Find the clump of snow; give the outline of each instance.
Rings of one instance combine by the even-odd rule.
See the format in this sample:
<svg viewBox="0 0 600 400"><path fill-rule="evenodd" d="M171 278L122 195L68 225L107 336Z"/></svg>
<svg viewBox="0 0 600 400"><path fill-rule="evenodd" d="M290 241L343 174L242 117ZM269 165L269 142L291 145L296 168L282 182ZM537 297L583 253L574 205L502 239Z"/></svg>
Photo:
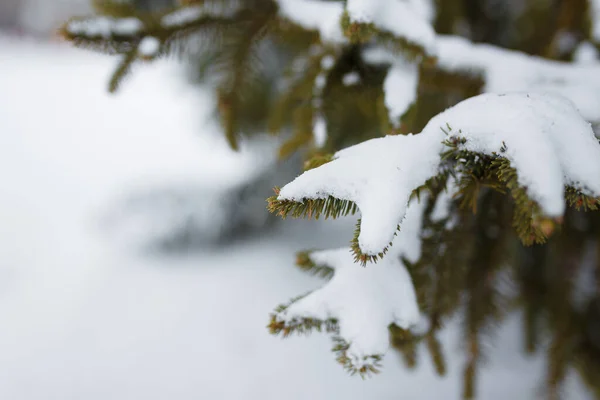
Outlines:
<svg viewBox="0 0 600 400"><path fill-rule="evenodd" d="M91 37L101 37L108 38L112 35L115 20L111 18L102 16L92 18L70 21L66 26L66 30L70 33L76 35L85 35Z"/></svg>
<svg viewBox="0 0 600 400"><path fill-rule="evenodd" d="M388 110L391 122L397 128L400 124L400 119L416 100L419 77L418 68L416 64L407 62L395 62L389 69L383 85L385 104Z"/></svg>
<svg viewBox="0 0 600 400"><path fill-rule="evenodd" d="M159 39L154 37L148 36L142 39L138 46L138 52L140 56L144 57L151 58L157 55L157 54L160 49L161 44Z"/></svg>
<svg viewBox="0 0 600 400"><path fill-rule="evenodd" d="M576 49L573 56L576 63L583 64L589 64L597 62L599 56L598 51L594 45L588 41L582 41Z"/></svg>
<svg viewBox="0 0 600 400"><path fill-rule="evenodd" d="M411 42L422 46L428 54L434 54L436 46L435 43L435 33L429 21L424 8L414 6L419 1L406 1L398 0L394 1L384 0L348 0L346 4L346 9L351 20L356 22L367 23L372 23L380 29L387 31L395 35L406 39Z"/></svg>
<svg viewBox="0 0 600 400"><path fill-rule="evenodd" d="M589 64L575 65L562 62L552 61L484 44L474 44L465 39L454 36L445 36L441 35L437 37L438 51L438 65L442 68L452 71L459 70L469 70L483 74L485 79L485 91L492 93L502 93L515 91L536 92L550 92L559 94L571 100L586 120L593 122L600 122L600 64Z"/></svg>
<svg viewBox="0 0 600 400"><path fill-rule="evenodd" d="M453 196L455 195L458 189L457 183L454 177L449 177L446 187L438 196L434 205L434 207L429 217L432 222L439 222L444 220L450 217L451 205L453 200Z"/></svg>
<svg viewBox="0 0 600 400"><path fill-rule="evenodd" d="M347 40L342 31L340 22L342 15L344 5L340 2L325 2L317 0L277 0L281 15L287 19L309 30L314 30L318 31L322 40L326 42L335 43L346 43Z"/></svg>
<svg viewBox="0 0 600 400"><path fill-rule="evenodd" d="M391 252L381 263L365 268L354 262L350 248L314 252L310 256L315 263L329 266L334 269L334 277L321 288L293 303L276 317L279 321L290 322L302 318L312 318L322 320L337 319L339 327L338 335L351 345L348 351L352 360L358 363L366 357L385 354L389 347L389 335L388 326L393 323L404 329L409 329L421 320L412 279L400 259L400 255L416 262L420 256L420 233L425 201L421 203L415 200L408 207L402 230L394 240Z"/></svg>
<svg viewBox="0 0 600 400"><path fill-rule="evenodd" d="M177 10L162 17L162 26L166 27L170 27L179 26L186 24L198 19L205 14L205 8L202 6L192 6Z"/></svg>
<svg viewBox="0 0 600 400"><path fill-rule="evenodd" d="M318 148L322 148L326 143L328 135L327 134L327 128L325 119L319 115L314 123L313 134L315 146Z"/></svg>
<svg viewBox="0 0 600 400"><path fill-rule="evenodd" d="M117 19L114 21L113 28L113 32L118 35L128 36L132 36L137 34L144 28L143 23L139 19L132 17L126 17L128 18Z"/></svg>
<svg viewBox="0 0 600 400"><path fill-rule="evenodd" d="M363 51L362 56L367 63L376 64L392 64L397 62L397 58L402 57L397 54L381 46L376 46L372 47L368 47ZM404 61L404 59L401 60Z"/></svg>
<svg viewBox="0 0 600 400"><path fill-rule="evenodd" d="M321 61L321 68L326 71L330 70L334 65L335 63L335 58L333 55L327 54L329 55L324 56Z"/></svg>
<svg viewBox="0 0 600 400"><path fill-rule="evenodd" d="M322 114L321 108L323 104L322 93L327 84L327 71L331 70L335 63L335 57L331 54L321 55L320 65L321 70L316 77L313 84L313 96L311 102L314 114L313 121L313 139L314 145L318 148L322 148L326 143L328 135L327 134L327 126L326 121ZM322 52L322 48L315 49L314 50L314 56L318 56Z"/></svg>
<svg viewBox="0 0 600 400"><path fill-rule="evenodd" d="M360 78L361 80L359 73L355 71L343 75L342 79L342 83L346 86L352 86L357 84L360 83Z"/></svg>
<svg viewBox="0 0 600 400"><path fill-rule="evenodd" d="M419 77L418 66L397 55L382 47L373 47L363 51L363 57L366 62L373 64L390 64L388 72L383 85L385 105L388 110L390 119L394 127L400 126L400 118L416 100Z"/></svg>
<svg viewBox="0 0 600 400"><path fill-rule="evenodd" d="M66 24L66 29L70 34L79 35L83 35L91 37L98 37L109 38L112 36L134 36L140 33L144 28L143 24L139 19L131 17L123 18L113 18L105 16L98 16L93 18L81 19L75 19Z"/></svg>
<svg viewBox="0 0 600 400"><path fill-rule="evenodd" d="M355 202L362 213L361 231L358 239L360 248L365 255L376 255L386 248L406 213L407 204L413 190L438 173L441 152L444 148L442 142L447 138L441 128L451 127L450 135L467 139L463 146L466 150L488 154L496 153L506 157L517 171L519 182L548 216L561 216L564 210L564 185L570 185L592 196L600 196L600 146L589 124L581 116L570 101L553 94L512 93L508 94L483 94L464 101L433 118L419 135L393 136L370 140L337 152L332 162L306 172L281 189L279 199L301 202L305 199L334 197ZM505 145L507 152L500 152Z"/></svg>
<svg viewBox="0 0 600 400"><path fill-rule="evenodd" d="M326 86L327 80L326 75L323 73L321 73L316 77L315 82L315 89L319 92L321 92L324 87Z"/></svg>
<svg viewBox="0 0 600 400"><path fill-rule="evenodd" d="M186 25L195 21L203 17L212 16L226 17L231 16L238 11L240 5L238 1L227 1L215 3L211 2L206 4L197 5L181 8L163 16L160 24L165 27L170 28Z"/></svg>

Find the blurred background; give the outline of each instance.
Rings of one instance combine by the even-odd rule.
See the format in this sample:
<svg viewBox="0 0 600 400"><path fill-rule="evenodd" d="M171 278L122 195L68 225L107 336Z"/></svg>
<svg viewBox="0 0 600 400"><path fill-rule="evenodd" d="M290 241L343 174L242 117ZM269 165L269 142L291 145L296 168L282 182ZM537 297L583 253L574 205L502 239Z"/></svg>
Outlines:
<svg viewBox="0 0 600 400"><path fill-rule="evenodd" d="M302 221L273 222L268 218L264 201L273 186L287 183L301 169L294 159L282 165L274 159L275 138L258 136L243 142L239 153L229 149L213 117L216 105L211 92L193 81L189 66L178 60L163 60L137 69L117 95L109 95L105 87L116 61L110 57L71 48L56 37L55 30L69 16L91 12L88 0L0 0L0 327L0 399L20 400L41 399L338 399L459 399L463 358L457 330L450 324L442 339L451 352L448 376L438 379L426 354L420 354L419 369L407 371L392 352L384 361L384 373L366 381L348 375L335 362L327 336L284 340L269 336L266 327L270 310L289 297L318 287L320 281L293 268L294 254L298 249L346 246L354 220L321 223ZM498 334L481 379L480 399L534 399L540 393L544 363L542 356L523 358L520 349L520 331L517 316ZM568 384L569 399L587 398L574 377Z"/></svg>

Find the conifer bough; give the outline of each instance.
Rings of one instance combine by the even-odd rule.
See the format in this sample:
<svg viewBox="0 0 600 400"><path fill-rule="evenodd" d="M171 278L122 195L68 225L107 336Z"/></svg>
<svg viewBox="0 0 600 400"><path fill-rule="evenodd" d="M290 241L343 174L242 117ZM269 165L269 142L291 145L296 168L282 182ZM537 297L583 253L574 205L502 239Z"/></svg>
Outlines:
<svg viewBox="0 0 600 400"><path fill-rule="evenodd" d="M437 333L448 319L462 314L467 361L464 370L463 397L474 398L478 367L485 354L481 341L516 306L523 308L524 349L531 352L548 340L547 397L557 397L568 369L577 370L593 394L600 397L600 348L597 343L600 306L600 144L592 128L600 123L600 65L596 62L560 62L594 51L600 33L600 1L559 1L553 28L547 31L545 48L526 40L511 47L529 49L529 54L456 36L456 27L469 22L476 36L478 20L464 14L463 0L360 0L334 1L306 0L189 0L159 12L142 12L126 1L96 1L100 15L67 21L60 32L75 44L123 56L109 85L115 91L135 61L149 61L197 42L205 72L204 78L217 83L215 91L224 133L235 149L239 135L266 131L287 136L279 154L284 158L302 148L307 156L306 171L267 200L269 210L282 217L335 218L361 213L355 234L347 248L299 253L298 267L328 280L321 288L289 301L272 312L269 328L272 334L310 333L314 329L332 334L336 358L348 371L365 376L378 371L389 347L400 351L408 367L414 367L417 347L424 343L439 374L446 373L446 364ZM579 38L579 47L556 47L565 31ZM523 16L537 23L539 10L533 2L525 2ZM269 69L267 58L283 66L285 71ZM583 283L579 276L592 273L598 278ZM507 278L517 290L504 290Z"/></svg>

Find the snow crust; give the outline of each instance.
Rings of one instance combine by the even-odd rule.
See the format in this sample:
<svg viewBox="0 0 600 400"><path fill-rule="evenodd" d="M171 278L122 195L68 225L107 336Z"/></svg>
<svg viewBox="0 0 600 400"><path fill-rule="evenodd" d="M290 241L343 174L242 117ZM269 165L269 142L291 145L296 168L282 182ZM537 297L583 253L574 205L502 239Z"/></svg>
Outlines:
<svg viewBox="0 0 600 400"><path fill-rule="evenodd" d="M415 263L420 256L421 248L420 233L425 202L413 200L408 208L402 229L396 237L388 255L380 263L365 268L354 262L350 248L312 252L311 257L316 264L329 266L334 269L334 277L321 288L295 302L277 316L279 320L290 322L299 318L313 318L323 320L334 319L338 320L340 337L350 344L348 352L355 366L359 366L367 356L384 354L389 349L389 338L388 325L393 324L408 330L421 320L411 277L399 257L403 256Z"/></svg>
<svg viewBox="0 0 600 400"><path fill-rule="evenodd" d="M581 64L577 65L547 60L529 55L484 44L474 44L464 38L440 35L437 39L438 49L438 66L451 71L458 70L469 70L482 73L485 79L485 92L500 93L516 91L531 92L550 92L559 94L571 100L585 119L591 122L600 122L600 64Z"/></svg>
<svg viewBox="0 0 600 400"><path fill-rule="evenodd" d="M442 129L451 128L450 135L467 139L464 149L487 154L497 153L507 158L517 170L519 182L548 216L561 216L564 210L564 185L571 185L592 196L600 196L600 146L589 124L581 116L570 101L556 94L532 93L493 94L489 93L468 99L434 117L420 134L373 139L337 152L332 162L304 173L281 189L279 198L301 202L304 198L311 199L332 197L354 201L360 209L362 217L359 245L364 254L375 255L382 251L392 239L397 226L404 217L412 191L438 172L441 151L446 147L441 143L447 138ZM505 154L500 151L505 144L507 148Z"/></svg>
<svg viewBox="0 0 600 400"><path fill-rule="evenodd" d="M429 216L432 222L439 222L446 219L450 217L450 209L453 199L453 197L456 193L458 189L457 183L454 177L449 177L445 190L440 193L436 199L433 210Z"/></svg>

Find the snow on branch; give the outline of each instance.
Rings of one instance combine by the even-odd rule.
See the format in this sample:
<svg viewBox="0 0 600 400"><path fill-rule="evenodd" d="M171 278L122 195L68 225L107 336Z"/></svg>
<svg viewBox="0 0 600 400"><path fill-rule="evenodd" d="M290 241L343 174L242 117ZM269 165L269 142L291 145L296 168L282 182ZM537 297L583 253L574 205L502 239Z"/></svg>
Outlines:
<svg viewBox="0 0 600 400"><path fill-rule="evenodd" d="M146 37L150 37L152 42L163 44L174 39L179 36L181 32L200 29L210 25L230 24L232 20L240 8L230 1L225 4L219 3L206 2L201 5L186 6L158 17L141 17L131 16L119 18L104 16L81 17L70 19L60 30L61 34L67 39L80 46L96 48L110 53L127 54L133 51ZM141 53L147 56L149 48L155 49L155 45L150 46L147 40Z"/></svg>
<svg viewBox="0 0 600 400"><path fill-rule="evenodd" d="M322 329L334 335L334 351L338 353L338 361L352 373L367 374L378 371L379 363L389 347L389 325L395 325L406 330L412 328L421 321L414 288L409 274L402 262L401 257L415 263L419 258L421 250L420 234L425 202L418 202L415 198L408 208L402 230L395 239L394 251L375 267L364 268L354 262L350 248L312 252L308 256L312 265L326 266L333 272L333 277L321 288L278 308L271 317L270 329L272 333L287 336L292 333L307 333L314 329ZM303 258L302 263L309 262Z"/></svg>
<svg viewBox="0 0 600 400"><path fill-rule="evenodd" d="M122 81L130 72L132 64L139 60L149 61L171 51L173 46L186 34L207 30L211 32L217 32L224 27L231 26L242 13L238 1L215 2L206 0L203 4L186 6L162 15L150 15L130 16L120 18L101 16L74 18L64 24L60 31L63 37L78 46L95 49L111 54L121 54L122 58L111 78L109 85L109 92L115 92Z"/></svg>
<svg viewBox="0 0 600 400"><path fill-rule="evenodd" d="M306 29L319 32L322 41L333 44L343 44L352 41L367 41L373 34L378 35L378 39L400 46L394 46L413 54L431 56L435 55L435 33L431 24L431 20L433 16L433 6L429 0L400 0L396 1L380 0L347 0L345 7L343 2L327 2L316 0L277 0L282 16Z"/></svg>
<svg viewBox="0 0 600 400"><path fill-rule="evenodd" d="M600 67L596 64L575 64L549 60L485 44L474 44L467 40L456 36L450 36L438 35L437 39L437 67L447 71L454 72L469 71L476 74L482 74L485 80L484 92L499 93L516 91L537 92L550 92L559 94L572 101L585 119L591 122L600 122Z"/></svg>
<svg viewBox="0 0 600 400"><path fill-rule="evenodd" d="M318 32L322 41L330 43L346 43L347 40L343 33L340 23L344 8L342 2L327 2L316 0L277 0L280 15L290 21L308 30L313 30Z"/></svg>
<svg viewBox="0 0 600 400"><path fill-rule="evenodd" d="M138 19L134 17L120 18L113 18L102 16L83 19L75 19L71 21L64 27L65 31L73 35L83 35L91 37L98 37L109 38L112 36L134 36L139 34L144 28L143 23Z"/></svg>
<svg viewBox="0 0 600 400"><path fill-rule="evenodd" d="M394 1L384 0L348 0L346 4L346 12L349 25L347 29L351 35L356 32L360 36L361 31L369 32L372 30L384 32L395 38L403 39L409 45L418 46L426 55L434 55L436 51L435 38L435 33L430 21L432 15L431 8L424 5L424 0L398 0Z"/></svg>
<svg viewBox="0 0 600 400"><path fill-rule="evenodd" d="M358 206L361 214L360 233L357 239L358 250L372 260L386 252L405 216L411 195L430 179L450 168L452 173L460 173L465 157L442 158L451 145L455 154L467 154L484 169L492 169L498 181L509 189L519 204L530 209L530 214L539 209L540 217L559 220L565 209L565 187L571 188L582 195L591 197L593 203L600 194L600 146L590 126L581 116L570 101L556 94L511 93L507 94L483 94L464 101L433 118L420 134L374 139L337 152L331 162L306 172L282 188L275 198L270 199L270 210L285 216L307 204L313 204L312 214L322 212L325 203L337 210L342 206L335 201ZM330 216L346 215L350 212L337 212Z"/></svg>
<svg viewBox="0 0 600 400"><path fill-rule="evenodd" d="M572 187L591 197L600 197L600 147L589 124L581 116L571 102L560 96L540 93L513 93L509 94L485 94L466 100L433 118L423 130L424 135L434 135L440 132L439 126L450 125L453 129L452 136L464 139L462 148L470 152L491 155L495 153L507 159L518 174L519 186L527 188L527 195L538 203L546 215L553 217L562 216L565 207L564 194L565 186Z"/></svg>
<svg viewBox="0 0 600 400"><path fill-rule="evenodd" d="M424 184L435 173L440 161L441 139L427 135L407 136L400 135L374 139L338 152L333 161L306 172L292 182L281 189L277 197L276 202L292 202L301 204L312 201L332 198L356 204L362 215L361 231L358 239L361 252L370 255L377 255L383 251L391 241L398 226L405 214L408 203L414 189ZM275 203L273 210L283 207L284 203Z"/></svg>

